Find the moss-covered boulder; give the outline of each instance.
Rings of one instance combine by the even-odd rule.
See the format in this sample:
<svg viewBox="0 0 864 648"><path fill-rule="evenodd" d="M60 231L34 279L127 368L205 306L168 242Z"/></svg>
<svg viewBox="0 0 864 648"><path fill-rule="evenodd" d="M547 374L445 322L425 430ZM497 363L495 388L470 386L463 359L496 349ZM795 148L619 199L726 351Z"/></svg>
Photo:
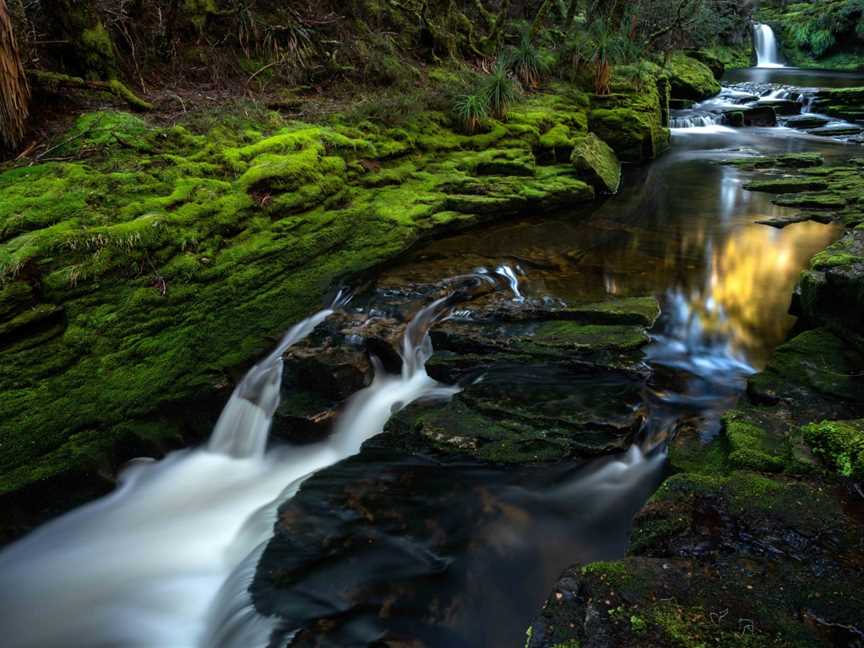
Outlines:
<svg viewBox="0 0 864 648"><path fill-rule="evenodd" d="M824 421L807 425L802 430L804 438L816 455L840 475L858 480L864 479L864 419L841 421Z"/></svg>
<svg viewBox="0 0 864 648"><path fill-rule="evenodd" d="M622 161L641 163L655 158L668 148L670 140L668 125L668 86L658 81L646 85L638 95L615 93L604 96L595 96L592 100L591 109L588 116L590 130L608 144Z"/></svg>
<svg viewBox="0 0 864 648"><path fill-rule="evenodd" d="M621 166L615 153L610 146L591 132L575 142L572 151L571 160L579 175L600 192L607 193L613 193L617 192L621 179Z"/></svg>
<svg viewBox="0 0 864 648"><path fill-rule="evenodd" d="M839 88L821 89L814 95L811 105L811 111L851 121L864 120L864 87L854 87L852 88Z"/></svg>
<svg viewBox="0 0 864 648"><path fill-rule="evenodd" d="M846 233L844 237L812 258L809 269L802 273L796 292L794 304L796 312L812 323L832 327L853 336L861 336L864 329L864 230L855 229Z"/></svg>
<svg viewBox="0 0 864 648"><path fill-rule="evenodd" d="M672 55L667 62L664 68L669 78L671 86L671 96L676 99L702 100L720 93L721 87L715 75L707 65L693 57L679 52Z"/></svg>

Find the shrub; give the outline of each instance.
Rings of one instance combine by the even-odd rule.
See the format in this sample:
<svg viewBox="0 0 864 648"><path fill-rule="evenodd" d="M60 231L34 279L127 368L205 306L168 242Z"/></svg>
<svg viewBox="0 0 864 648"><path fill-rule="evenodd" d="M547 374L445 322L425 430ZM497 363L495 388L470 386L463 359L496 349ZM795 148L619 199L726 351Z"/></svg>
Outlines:
<svg viewBox="0 0 864 648"><path fill-rule="evenodd" d="M521 33L518 45L510 48L506 60L508 68L525 87L536 89L540 83L542 77L548 70L548 65L538 48L534 44L530 32L526 30Z"/></svg>
<svg viewBox="0 0 864 648"><path fill-rule="evenodd" d="M482 81L481 90L488 103L490 114L497 119L505 119L508 108L515 102L519 95L519 87L507 68L505 61L499 59L488 76Z"/></svg>
<svg viewBox="0 0 864 648"><path fill-rule="evenodd" d="M489 114L489 98L482 94L465 94L457 97L454 102L454 112L457 118L467 132L473 134L479 129L481 123Z"/></svg>

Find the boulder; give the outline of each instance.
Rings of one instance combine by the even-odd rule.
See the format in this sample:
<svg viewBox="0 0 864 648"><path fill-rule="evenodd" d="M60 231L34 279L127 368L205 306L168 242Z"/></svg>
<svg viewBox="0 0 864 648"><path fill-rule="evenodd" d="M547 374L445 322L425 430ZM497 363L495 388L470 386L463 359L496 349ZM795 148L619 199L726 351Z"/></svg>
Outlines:
<svg viewBox="0 0 864 648"><path fill-rule="evenodd" d="M677 99L702 100L720 93L721 87L714 74L708 66L696 59L681 53L676 53L671 56L665 67L671 86L671 97Z"/></svg>
<svg viewBox="0 0 864 648"><path fill-rule="evenodd" d="M776 114L784 116L799 115L802 110L802 106L799 102L785 99L760 99L757 107L768 107L773 108Z"/></svg>
<svg viewBox="0 0 864 648"><path fill-rule="evenodd" d="M801 115L790 117L784 121L784 125L796 129L805 129L818 128L828 124L830 120L826 118L807 114L809 115Z"/></svg>
<svg viewBox="0 0 864 648"><path fill-rule="evenodd" d="M777 116L773 108L769 106L757 106L755 107L743 107L724 111L724 120L728 125L738 127L773 127L777 125Z"/></svg>
<svg viewBox="0 0 864 648"><path fill-rule="evenodd" d="M611 147L593 133L590 133L575 142L571 156L571 161L575 167L579 176L584 179L599 192L608 193L616 193L620 184L621 174L621 166L615 153Z"/></svg>

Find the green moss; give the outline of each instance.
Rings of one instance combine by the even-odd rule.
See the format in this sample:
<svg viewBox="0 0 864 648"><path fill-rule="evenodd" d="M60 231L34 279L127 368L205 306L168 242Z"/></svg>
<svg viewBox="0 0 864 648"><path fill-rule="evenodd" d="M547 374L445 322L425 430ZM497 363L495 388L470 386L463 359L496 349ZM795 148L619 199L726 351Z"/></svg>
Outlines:
<svg viewBox="0 0 864 648"><path fill-rule="evenodd" d="M93 79L114 79L118 74L113 42L104 24L100 21L88 28L83 30L80 35L80 49L87 76Z"/></svg>
<svg viewBox="0 0 864 648"><path fill-rule="evenodd" d="M678 99L702 100L720 93L720 85L712 71L707 65L691 57L681 53L674 53L667 61L665 70L669 77L671 85L671 97Z"/></svg>
<svg viewBox="0 0 864 648"><path fill-rule="evenodd" d="M796 193L808 191L821 191L828 188L828 183L824 181L811 178L796 178L779 178L760 180L752 180L744 185L744 189L750 191L757 191L773 193Z"/></svg>
<svg viewBox="0 0 864 648"><path fill-rule="evenodd" d="M577 349L581 348L596 350L610 349L621 350L630 350L637 349L648 343L649 339L644 329L640 326L614 325L594 325L565 321L555 321L542 324L538 327L533 338L536 344Z"/></svg>
<svg viewBox="0 0 864 648"><path fill-rule="evenodd" d="M726 416L725 423L725 430L730 446L729 461L734 467L753 470L771 472L781 472L788 462L788 457L784 456L783 447L779 444L772 444L766 431L760 427L752 423L740 420L735 416Z"/></svg>
<svg viewBox="0 0 864 648"><path fill-rule="evenodd" d="M813 450L815 454L840 475L857 479L864 479L864 419L843 421L825 421L808 425L802 428L805 440Z"/></svg>
<svg viewBox="0 0 864 648"><path fill-rule="evenodd" d="M584 178L597 190L607 193L617 193L621 178L621 166L613 150L603 141L591 132L577 141L573 147L571 160L579 175Z"/></svg>

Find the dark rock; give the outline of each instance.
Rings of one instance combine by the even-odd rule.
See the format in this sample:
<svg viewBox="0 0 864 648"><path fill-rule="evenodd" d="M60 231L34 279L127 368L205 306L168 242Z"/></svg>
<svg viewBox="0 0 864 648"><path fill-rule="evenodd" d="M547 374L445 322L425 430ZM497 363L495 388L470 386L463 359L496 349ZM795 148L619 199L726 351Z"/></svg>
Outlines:
<svg viewBox="0 0 864 648"><path fill-rule="evenodd" d="M802 110L802 104L796 101L781 99L760 99L758 103L758 107L764 107L773 109L776 115L787 116L800 114Z"/></svg>
<svg viewBox="0 0 864 648"><path fill-rule="evenodd" d="M826 224L834 221L837 215L826 212L801 212L784 216L779 216L756 220L755 223L766 225L780 229L792 224L810 221Z"/></svg>
<svg viewBox="0 0 864 648"><path fill-rule="evenodd" d="M784 121L784 125L792 128L804 130L814 128L818 128L829 123L830 119L825 118L812 115L801 115L790 117Z"/></svg>
<svg viewBox="0 0 864 648"><path fill-rule="evenodd" d="M808 130L808 133L812 135L832 137L838 137L856 135L860 134L862 131L862 127L850 126L827 126L825 127Z"/></svg>
<svg viewBox="0 0 864 648"><path fill-rule="evenodd" d="M773 127L777 125L777 115L772 107L768 106L758 106L754 107L742 107L738 109L724 111L727 123L734 126L755 127Z"/></svg>

